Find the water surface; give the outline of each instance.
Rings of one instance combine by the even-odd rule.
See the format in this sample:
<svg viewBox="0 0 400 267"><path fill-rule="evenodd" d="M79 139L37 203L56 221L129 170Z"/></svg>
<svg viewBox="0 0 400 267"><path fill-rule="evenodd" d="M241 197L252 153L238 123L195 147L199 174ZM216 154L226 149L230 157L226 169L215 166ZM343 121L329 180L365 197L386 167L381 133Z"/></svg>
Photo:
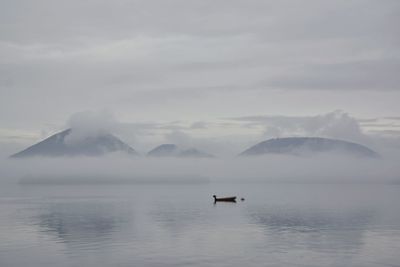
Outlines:
<svg viewBox="0 0 400 267"><path fill-rule="evenodd" d="M330 184L210 183L193 185L183 184L166 185L161 184L99 185L25 185L3 186L0 191L0 266L209 266L400 266L400 206L400 186L377 184ZM246 198L245 202L213 204L212 194L223 195L235 195Z"/></svg>

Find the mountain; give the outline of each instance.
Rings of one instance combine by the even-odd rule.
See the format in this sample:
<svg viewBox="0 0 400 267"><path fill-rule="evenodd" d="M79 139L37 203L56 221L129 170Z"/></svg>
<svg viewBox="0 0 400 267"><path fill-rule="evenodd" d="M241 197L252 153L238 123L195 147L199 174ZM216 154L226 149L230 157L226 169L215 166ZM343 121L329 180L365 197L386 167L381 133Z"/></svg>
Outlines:
<svg viewBox="0 0 400 267"><path fill-rule="evenodd" d="M251 147L240 154L240 156L252 156L270 154L308 155L318 153L322 153L337 152L353 156L375 158L379 157L378 153L362 145L356 143L333 139L313 137L290 137L288 138L280 138L267 140L259 143Z"/></svg>
<svg viewBox="0 0 400 267"><path fill-rule="evenodd" d="M27 148L26 149L11 156L13 158L19 158L37 156L55 157L62 156L99 156L113 152L121 152L132 155L137 155L137 152L118 138L110 134L106 134L88 137L86 137L81 140L74 142L66 142L66 137L71 133L72 129L68 129L53 135L42 141Z"/></svg>
<svg viewBox="0 0 400 267"><path fill-rule="evenodd" d="M149 156L156 157L177 157L198 158L203 158L214 157L213 155L203 152L194 148L187 149L185 150L181 150L177 145L173 144L163 144L159 146L150 151L147 155Z"/></svg>
<svg viewBox="0 0 400 267"><path fill-rule="evenodd" d="M201 158L213 158L214 156L210 154L206 153L202 151L200 151L194 148L192 148L190 149L184 150L179 153L178 156L181 157Z"/></svg>
<svg viewBox="0 0 400 267"><path fill-rule="evenodd" d="M166 157L177 156L179 152L179 148L174 144L163 144L159 146L150 151L147 155L149 156L158 157Z"/></svg>

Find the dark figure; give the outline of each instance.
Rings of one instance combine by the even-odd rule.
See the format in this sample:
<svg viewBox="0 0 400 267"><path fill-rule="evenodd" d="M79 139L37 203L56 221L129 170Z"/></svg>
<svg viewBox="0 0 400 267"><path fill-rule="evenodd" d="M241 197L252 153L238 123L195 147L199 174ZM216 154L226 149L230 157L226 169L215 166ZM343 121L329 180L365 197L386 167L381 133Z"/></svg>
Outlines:
<svg viewBox="0 0 400 267"><path fill-rule="evenodd" d="M231 197L227 197L217 198L217 196L215 195L213 195L214 200L214 204L216 202L236 202L236 196Z"/></svg>

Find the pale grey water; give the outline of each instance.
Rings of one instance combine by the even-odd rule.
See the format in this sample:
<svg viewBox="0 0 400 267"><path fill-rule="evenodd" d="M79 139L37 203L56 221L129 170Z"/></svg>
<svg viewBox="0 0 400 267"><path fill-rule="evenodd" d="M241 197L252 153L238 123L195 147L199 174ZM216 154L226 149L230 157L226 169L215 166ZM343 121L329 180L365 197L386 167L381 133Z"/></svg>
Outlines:
<svg viewBox="0 0 400 267"><path fill-rule="evenodd" d="M0 190L0 266L205 266L396 266L400 266L400 186L379 184L285 184L251 183L247 184L209 183L210 184L138 185L25 185L2 186ZM221 195L236 195L246 198L245 202L212 204L213 193Z"/></svg>

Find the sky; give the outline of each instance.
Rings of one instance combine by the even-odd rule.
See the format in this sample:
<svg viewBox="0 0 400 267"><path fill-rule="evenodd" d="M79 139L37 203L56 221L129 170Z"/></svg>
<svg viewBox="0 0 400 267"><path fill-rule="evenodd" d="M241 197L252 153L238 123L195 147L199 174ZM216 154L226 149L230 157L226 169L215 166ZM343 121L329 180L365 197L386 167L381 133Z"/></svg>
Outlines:
<svg viewBox="0 0 400 267"><path fill-rule="evenodd" d="M247 146L272 137L309 135L340 138L373 146L378 141L391 147L400 148L400 16L400 0L277 1L255 0L232 1L154 0L139 1L117 0L113 1L97 0L0 0L0 149L5 153L12 153L76 123L108 126L139 151L145 151L163 142L183 143L188 146L199 146L214 153L236 153Z"/></svg>

